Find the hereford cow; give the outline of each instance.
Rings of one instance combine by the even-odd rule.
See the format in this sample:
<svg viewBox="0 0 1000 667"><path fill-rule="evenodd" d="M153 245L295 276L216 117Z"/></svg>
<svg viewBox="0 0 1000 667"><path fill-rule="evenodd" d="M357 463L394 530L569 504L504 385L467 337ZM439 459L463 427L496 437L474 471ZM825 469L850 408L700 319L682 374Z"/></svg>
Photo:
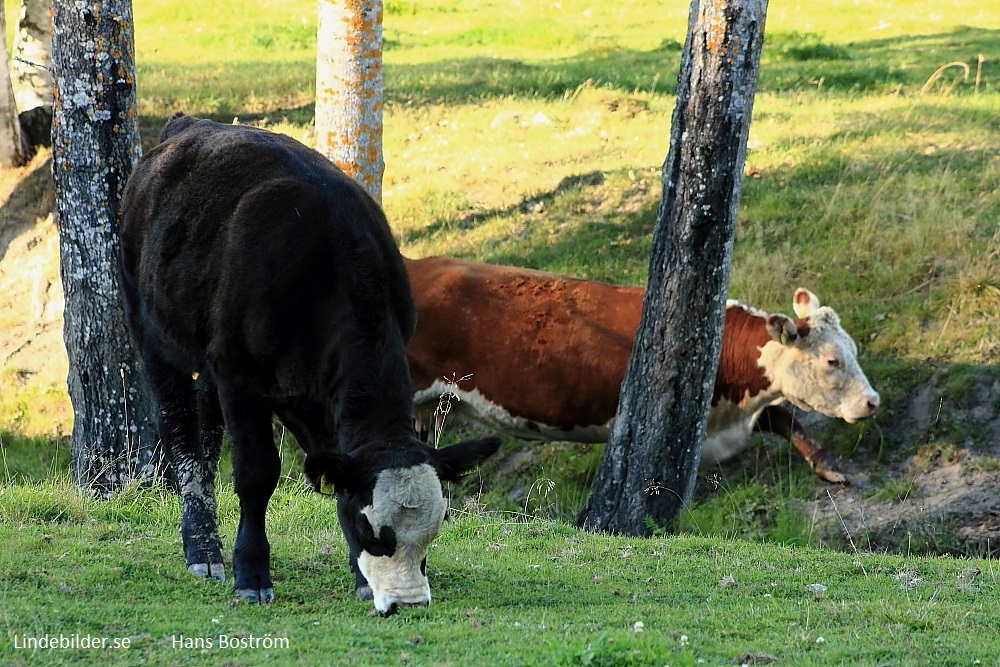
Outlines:
<svg viewBox="0 0 1000 667"><path fill-rule="evenodd" d="M523 439L605 442L641 313L644 288L616 286L523 269L434 257L405 261L418 312L418 327L408 347L416 416L427 421L443 392L451 389L459 399L451 404L453 411ZM823 446L804 433L782 402L852 422L872 416L880 401L857 363L857 346L841 327L837 315L806 289L798 289L793 297L797 319L757 311L732 301L727 304L720 362L702 455L704 465L724 461L748 447L753 426L788 437L821 478L833 482L846 481ZM453 376L472 375L456 386L447 383Z"/></svg>
<svg viewBox="0 0 1000 667"><path fill-rule="evenodd" d="M272 432L272 415L278 416L306 451L305 471L317 487L322 477L333 483L359 599L371 599L384 616L404 605L429 603L430 592L425 572L427 546L440 530L446 507L440 480L453 480L497 450L500 439L486 438L435 451L412 436L412 393L404 348L414 329L415 313L405 270L381 209L359 186L320 154L287 137L251 127L222 125L177 113L162 132L161 142L140 161L127 184L119 230L122 284L127 316L154 393L160 438L176 473L183 501L182 536L188 570L198 576L222 580L225 575L216 515L215 481L223 424L229 433L240 516L232 560L236 596L250 602L271 602L274 596L264 514L279 477L279 459Z"/></svg>

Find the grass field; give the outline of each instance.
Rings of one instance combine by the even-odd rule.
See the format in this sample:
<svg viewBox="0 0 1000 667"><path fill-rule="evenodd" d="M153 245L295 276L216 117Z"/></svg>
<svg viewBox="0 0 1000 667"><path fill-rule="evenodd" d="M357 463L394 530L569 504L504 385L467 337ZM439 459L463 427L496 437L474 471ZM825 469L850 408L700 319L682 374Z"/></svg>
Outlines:
<svg viewBox="0 0 1000 667"><path fill-rule="evenodd" d="M683 517L684 536L636 540L586 534L540 516L570 517L583 498L596 453L567 447L530 470L528 499L481 498L491 510L457 511L430 555L434 606L385 620L368 618L368 606L355 601L332 508L286 479L273 506L278 603L268 609L229 604L228 587L195 582L184 573L176 527L178 502L153 490L134 490L107 504L84 499L64 482L68 445L50 434L70 432L67 424L29 430L25 400L7 400L17 408L0 413L0 538L0 621L11 641L0 643L2 664L306 664L335 655L352 664L652 665L745 664L828 665L1000 665L995 562L809 549L809 523L784 501L817 493L803 464L775 458L768 482L737 476ZM862 364L884 399L875 421L827 426L822 437L838 455L884 460L913 454L919 445L938 454L968 449L991 462L992 429L967 417L975 409L997 412L980 390L998 377L1000 287L1000 4L983 0L941 2L773 0L770 9L733 260L730 295L765 309L788 311L793 288L806 285L832 306L861 345ZM644 0L616 3L463 0L385 1L385 208L404 253L416 257L438 253L555 271L626 284L644 283L688 5ZM263 125L311 141L316 3L302 0L237 3L135 2L139 111L147 148L172 110ZM133 639L129 652L16 651L15 636L80 632ZM170 648L171 636L266 635L289 638L289 650L198 651ZM914 433L901 399L932 378L941 396L938 419ZM912 493L912 480L888 479L876 493L889 500ZM228 487L221 506L230 547L237 503ZM561 472L550 496L538 489Z"/></svg>
<svg viewBox="0 0 1000 667"><path fill-rule="evenodd" d="M425 609L410 609L388 619L372 618L369 604L353 600L353 582L331 502L288 481L279 487L270 514L277 601L266 607L231 602L229 583L198 581L184 571L177 522L177 498L150 490L133 490L110 502L92 501L59 480L41 485L6 488L0 494L0 536L6 548L0 563L0 622L9 637L0 643L0 662L6 665L279 665L302 664L411 665L522 665L675 666L760 664L813 665L930 665L941 667L1000 664L996 609L997 574L995 561L910 558L880 554L851 554L697 537L633 539L582 533L564 524L517 515L469 510L455 512L429 553L428 570L435 602ZM22 650L27 638L61 634L106 638L109 649ZM238 503L229 487L220 499L223 540L231 541ZM276 649L252 643L254 638L288 643ZM202 639L202 648L185 648L184 639ZM110 649L114 640L128 640L128 649Z"/></svg>

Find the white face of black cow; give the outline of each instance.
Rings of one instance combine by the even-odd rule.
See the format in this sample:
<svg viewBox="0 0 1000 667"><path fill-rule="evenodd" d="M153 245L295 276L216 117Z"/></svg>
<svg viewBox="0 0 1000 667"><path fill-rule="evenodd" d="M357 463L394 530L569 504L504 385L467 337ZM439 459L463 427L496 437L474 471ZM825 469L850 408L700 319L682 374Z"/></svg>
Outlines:
<svg viewBox="0 0 1000 667"><path fill-rule="evenodd" d="M774 339L762 348L759 362L776 389L780 390L784 398L801 409L812 410L853 423L871 416L880 404L879 395L872 387L857 361L857 345L841 326L837 314L829 307L820 307L818 299L809 291L801 288L795 292L794 305L796 315L805 322L805 327L797 327L791 319L781 315L770 315L768 325Z"/></svg>
<svg viewBox="0 0 1000 667"><path fill-rule="evenodd" d="M431 601L430 589L426 574L426 555L428 546L440 531L446 513L446 505L437 471L427 463L411 467L387 469L378 473L372 495L372 504L360 509L375 535L394 535L394 545L380 544L371 550L363 541L358 559L358 566L371 588L376 609L383 614L392 613L398 606L425 605Z"/></svg>
<svg viewBox="0 0 1000 667"><path fill-rule="evenodd" d="M335 486L339 519L350 549L352 564L357 566L356 581L358 599L373 598L376 610L384 615L392 614L401 607L428 604L431 598L426 572L426 558L428 546L441 530L447 506L442 489L442 481L457 482L462 475L496 452L501 442L498 437L486 437L435 450L414 439L389 449L360 450L356 455L323 450L307 455L304 464L305 473L318 491L324 479ZM387 458L397 461L397 467L380 468L372 464ZM411 465L398 465L406 460L415 462Z"/></svg>

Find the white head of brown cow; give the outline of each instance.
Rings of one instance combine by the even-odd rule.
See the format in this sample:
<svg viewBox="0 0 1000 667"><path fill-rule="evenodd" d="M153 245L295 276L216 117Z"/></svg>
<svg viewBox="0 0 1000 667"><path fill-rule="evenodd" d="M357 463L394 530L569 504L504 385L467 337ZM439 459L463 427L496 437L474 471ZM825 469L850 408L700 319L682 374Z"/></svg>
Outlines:
<svg viewBox="0 0 1000 667"><path fill-rule="evenodd" d="M767 329L772 339L762 347L759 362L775 389L780 391L785 399L801 409L812 410L853 423L873 415L880 403L879 395L872 387L857 361L857 345L841 326L837 315L830 307L821 307L818 298L808 290L799 287L794 294L793 307L798 319L794 320L783 314L772 314L767 317Z"/></svg>

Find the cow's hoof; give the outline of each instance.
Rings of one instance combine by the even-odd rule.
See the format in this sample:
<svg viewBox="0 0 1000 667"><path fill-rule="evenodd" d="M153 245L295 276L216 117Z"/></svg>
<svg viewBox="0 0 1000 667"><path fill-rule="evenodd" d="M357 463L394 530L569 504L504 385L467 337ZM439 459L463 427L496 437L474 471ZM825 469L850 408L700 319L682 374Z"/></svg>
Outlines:
<svg viewBox="0 0 1000 667"><path fill-rule="evenodd" d="M826 470L822 471L817 471L816 474L825 481L831 483L836 484L849 485L849 480L845 475L835 470Z"/></svg>
<svg viewBox="0 0 1000 667"><path fill-rule="evenodd" d="M369 601L374 599L373 591L371 587L367 585L356 588L356 596L358 600L363 601Z"/></svg>
<svg viewBox="0 0 1000 667"><path fill-rule="evenodd" d="M816 460L810 460L809 462L815 474L826 482L845 485L849 483L847 477L837 470L830 457L821 457Z"/></svg>
<svg viewBox="0 0 1000 667"><path fill-rule="evenodd" d="M274 593L273 588L258 589L252 588L234 589L234 595L245 602L256 604L268 604L274 601Z"/></svg>
<svg viewBox="0 0 1000 667"><path fill-rule="evenodd" d="M188 572L198 577L213 579L220 581L225 581L225 568L223 563L196 563L188 566Z"/></svg>

